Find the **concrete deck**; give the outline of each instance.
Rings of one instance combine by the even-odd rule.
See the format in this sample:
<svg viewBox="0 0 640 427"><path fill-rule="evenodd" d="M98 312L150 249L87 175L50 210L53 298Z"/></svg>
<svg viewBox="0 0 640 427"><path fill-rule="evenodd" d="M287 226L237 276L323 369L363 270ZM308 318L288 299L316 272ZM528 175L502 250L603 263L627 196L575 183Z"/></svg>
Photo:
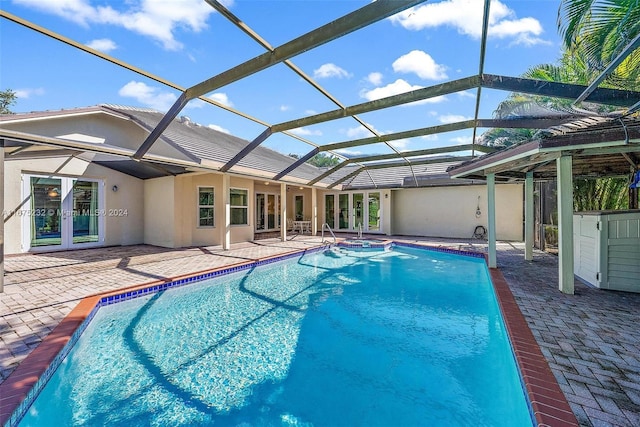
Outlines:
<svg viewBox="0 0 640 427"><path fill-rule="evenodd" d="M557 290L557 257L536 251L532 262L524 261L522 244L498 243L498 265L580 424L584 426L640 426L640 295L594 289L576 281L576 295L564 295ZM297 236L288 242L271 239L233 245L231 250L223 251L219 246L173 250L143 245L30 255L11 256L6 258L5 293L0 294L0 384L22 361L84 297L152 281L174 277L248 260L253 260L291 251L317 246L320 242L318 237ZM399 240L467 250L486 251L486 245L478 241L395 237Z"/></svg>

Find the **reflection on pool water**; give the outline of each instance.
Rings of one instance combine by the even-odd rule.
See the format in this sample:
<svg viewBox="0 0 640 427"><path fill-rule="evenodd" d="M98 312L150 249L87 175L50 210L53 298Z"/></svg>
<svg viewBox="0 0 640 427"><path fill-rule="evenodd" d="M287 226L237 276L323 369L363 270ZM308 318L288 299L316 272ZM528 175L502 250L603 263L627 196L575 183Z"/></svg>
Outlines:
<svg viewBox="0 0 640 427"><path fill-rule="evenodd" d="M19 425L24 426L65 425L180 426L205 425L302 425L306 426L397 425L531 425L531 419L510 346L483 260L412 248L396 247L389 251L367 252L344 250L315 253L101 308Z"/></svg>

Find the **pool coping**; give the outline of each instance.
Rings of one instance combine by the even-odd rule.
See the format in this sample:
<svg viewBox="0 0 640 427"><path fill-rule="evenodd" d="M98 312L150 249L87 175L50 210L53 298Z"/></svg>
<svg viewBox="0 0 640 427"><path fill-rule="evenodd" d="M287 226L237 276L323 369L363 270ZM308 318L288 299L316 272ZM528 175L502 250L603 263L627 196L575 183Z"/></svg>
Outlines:
<svg viewBox="0 0 640 427"><path fill-rule="evenodd" d="M98 309L102 306L202 280L251 268L326 249L328 245L321 245L316 247L286 252L253 260L247 260L215 268L143 283L136 285L85 297L23 361L0 386L0 426L11 426L23 417L24 413L15 413L25 400L34 400L40 390L37 386L39 382L46 382L72 347L69 342L77 339ZM580 426L530 329L502 273L496 268L488 268L496 296L509 336L515 358L518 365L523 387L527 394L531 412L538 426ZM488 265L487 253L462 250L416 243L390 241L394 245L483 258Z"/></svg>

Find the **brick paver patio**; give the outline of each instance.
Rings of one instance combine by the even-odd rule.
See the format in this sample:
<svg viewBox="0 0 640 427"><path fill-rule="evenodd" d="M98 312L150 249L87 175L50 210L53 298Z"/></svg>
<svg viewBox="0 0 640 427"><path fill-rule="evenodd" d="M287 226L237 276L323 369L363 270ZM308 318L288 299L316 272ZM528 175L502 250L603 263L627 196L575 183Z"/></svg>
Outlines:
<svg viewBox="0 0 640 427"><path fill-rule="evenodd" d="M576 295L564 295L557 290L557 257L537 251L532 262L523 261L523 244L500 242L498 246L498 265L580 424L584 426L640 426L640 294L605 291L592 288L576 281ZM321 243L319 237L297 236L286 243L271 239L233 245L231 250L223 252L219 246L173 250L143 245L83 250L35 255L10 256L6 258L5 294L0 294L0 384L41 341L84 297L134 285L187 274L244 261L316 246ZM399 237L395 239L467 250L486 251L486 245L478 241Z"/></svg>

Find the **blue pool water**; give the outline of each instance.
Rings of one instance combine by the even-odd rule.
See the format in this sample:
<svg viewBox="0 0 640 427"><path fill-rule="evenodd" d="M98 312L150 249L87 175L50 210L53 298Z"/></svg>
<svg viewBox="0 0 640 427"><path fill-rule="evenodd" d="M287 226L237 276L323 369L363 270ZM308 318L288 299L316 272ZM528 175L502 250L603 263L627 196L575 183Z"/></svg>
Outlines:
<svg viewBox="0 0 640 427"><path fill-rule="evenodd" d="M396 246L392 251L366 252L332 250L303 256L101 308L24 417L19 426L194 426L198 425L287 426L524 426L533 424L483 259Z"/></svg>

